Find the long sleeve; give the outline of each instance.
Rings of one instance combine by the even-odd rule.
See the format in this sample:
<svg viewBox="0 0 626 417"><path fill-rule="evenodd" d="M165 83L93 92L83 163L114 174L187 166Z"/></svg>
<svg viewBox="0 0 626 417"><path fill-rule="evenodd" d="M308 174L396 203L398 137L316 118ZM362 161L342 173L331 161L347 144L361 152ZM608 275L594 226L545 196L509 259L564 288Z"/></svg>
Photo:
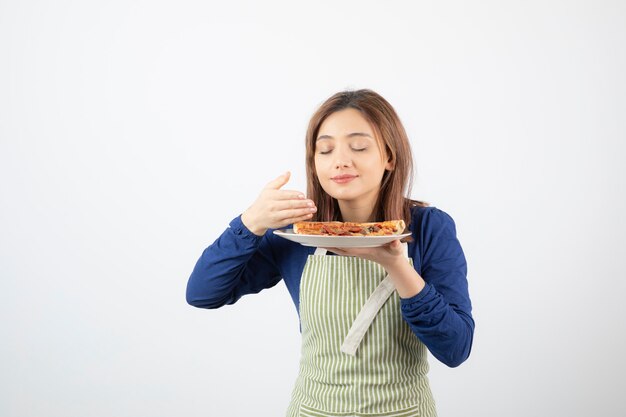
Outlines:
<svg viewBox="0 0 626 417"><path fill-rule="evenodd" d="M215 242L204 250L201 256L198 260L188 281L186 293L187 302L192 306L211 309L234 303L242 296L246 294L257 293L264 289L276 285L281 279L267 237L256 236L245 227L239 215Z"/></svg>
<svg viewBox="0 0 626 417"><path fill-rule="evenodd" d="M421 275L427 284L422 291L413 297L401 300L402 314L412 330L438 360L450 367L456 367L468 358L471 350L475 325L471 313L471 303L468 291L466 259L457 237L454 221L447 213L433 207L421 220L421 226L418 238L422 244Z"/></svg>

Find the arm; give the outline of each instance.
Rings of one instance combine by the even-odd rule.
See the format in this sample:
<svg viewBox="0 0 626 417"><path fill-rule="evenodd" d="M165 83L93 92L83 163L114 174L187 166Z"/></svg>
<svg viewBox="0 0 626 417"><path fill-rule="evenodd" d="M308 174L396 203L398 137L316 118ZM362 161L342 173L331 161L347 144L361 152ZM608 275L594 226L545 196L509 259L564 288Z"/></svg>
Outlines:
<svg viewBox="0 0 626 417"><path fill-rule="evenodd" d="M451 367L459 366L469 355L472 343L474 324L471 314L471 305L467 288L465 257L456 236L453 219L441 210L433 208L422 219L417 238L423 250L422 276L407 262L402 246L398 240L379 248L328 248L339 255L362 257L381 264L390 275L401 299L401 308L403 316L411 329L437 359Z"/></svg>
<svg viewBox="0 0 626 417"><path fill-rule="evenodd" d="M266 232L272 228L278 228L310 218L316 209L312 201L308 200L299 192L279 189L291 178L289 172L268 183L254 203L243 214L232 221L229 228L210 246L205 250L196 265L189 279L187 287L187 302L193 306L205 308L215 308L234 303L244 294L257 293L263 289L274 286L281 280Z"/></svg>
<svg viewBox="0 0 626 417"><path fill-rule="evenodd" d="M230 227L211 245L205 249L195 266L187 284L186 298L189 304L196 307L213 309L236 302L240 297L246 294L257 293L262 290L276 285L281 280L268 240L265 236L258 236L251 232L241 221L240 215L230 223Z"/></svg>
<svg viewBox="0 0 626 417"><path fill-rule="evenodd" d="M456 235L454 222L450 216L434 207L427 215L422 224L420 239L423 244L422 275L425 285L417 294L401 300L402 314L412 330L438 360L451 367L456 367L469 357L473 340L474 322L471 313L471 303L468 292L466 259Z"/></svg>

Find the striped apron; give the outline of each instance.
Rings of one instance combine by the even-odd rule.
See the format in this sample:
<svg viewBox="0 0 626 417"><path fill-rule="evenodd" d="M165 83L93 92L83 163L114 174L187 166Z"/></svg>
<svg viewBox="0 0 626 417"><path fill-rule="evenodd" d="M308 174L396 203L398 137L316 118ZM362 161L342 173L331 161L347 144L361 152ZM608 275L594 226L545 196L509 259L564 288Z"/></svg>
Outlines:
<svg viewBox="0 0 626 417"><path fill-rule="evenodd" d="M314 255L309 256L304 268L300 285L300 315L302 342L300 369L287 413L287 417L330 417L371 416L404 417L414 416L429 417L437 416L427 377L428 367L426 349L401 317L400 299L384 269L378 264L361 258L340 256L325 256L326 250L318 248Z"/></svg>

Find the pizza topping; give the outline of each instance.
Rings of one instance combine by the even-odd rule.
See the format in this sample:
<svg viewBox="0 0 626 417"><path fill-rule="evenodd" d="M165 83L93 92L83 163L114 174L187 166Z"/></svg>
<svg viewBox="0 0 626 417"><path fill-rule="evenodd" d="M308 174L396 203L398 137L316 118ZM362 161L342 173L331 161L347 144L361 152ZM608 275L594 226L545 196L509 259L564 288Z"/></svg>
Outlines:
<svg viewBox="0 0 626 417"><path fill-rule="evenodd" d="M389 221L366 223L344 222L300 222L294 225L294 230L299 234L338 236L381 236L399 234L404 230L405 226L404 221L400 220L393 220Z"/></svg>

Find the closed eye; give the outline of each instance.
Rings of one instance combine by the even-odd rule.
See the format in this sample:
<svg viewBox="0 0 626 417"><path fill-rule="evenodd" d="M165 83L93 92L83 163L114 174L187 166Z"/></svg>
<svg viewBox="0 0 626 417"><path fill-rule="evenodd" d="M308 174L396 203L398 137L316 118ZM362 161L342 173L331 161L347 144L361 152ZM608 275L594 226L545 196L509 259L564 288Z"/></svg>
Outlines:
<svg viewBox="0 0 626 417"><path fill-rule="evenodd" d="M321 150L317 152L321 155L327 155L331 153L333 149L328 149L330 150L321 151L323 150ZM358 152L362 152L368 149L368 147L364 147L362 148L351 148L353 151Z"/></svg>

